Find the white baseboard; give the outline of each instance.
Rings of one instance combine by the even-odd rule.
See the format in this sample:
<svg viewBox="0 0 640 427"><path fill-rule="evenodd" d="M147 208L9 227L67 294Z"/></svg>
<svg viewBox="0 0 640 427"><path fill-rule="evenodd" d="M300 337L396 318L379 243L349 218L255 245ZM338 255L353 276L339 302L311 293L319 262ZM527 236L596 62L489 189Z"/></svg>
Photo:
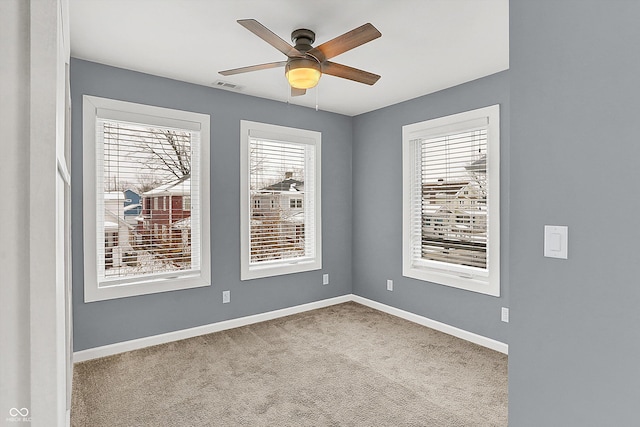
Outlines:
<svg viewBox="0 0 640 427"><path fill-rule="evenodd" d="M270 320L312 310L342 303L352 301L352 294L346 295L273 311L243 317L200 326L168 333L126 341L79 351L73 353L73 363L81 362L97 358L103 357L156 345L189 338L239 327Z"/></svg>
<svg viewBox="0 0 640 427"><path fill-rule="evenodd" d="M108 345L74 352L72 361L76 363L165 343L235 328L287 316L342 303L352 301L404 319L457 337L508 355L508 345L504 343L451 326L431 319L352 294L346 295L273 311L219 322L182 330Z"/></svg>
<svg viewBox="0 0 640 427"><path fill-rule="evenodd" d="M508 345L499 341L489 338L440 322L409 312L371 300L356 295L352 295L352 301L401 318L430 328L465 340L494 350L508 355Z"/></svg>

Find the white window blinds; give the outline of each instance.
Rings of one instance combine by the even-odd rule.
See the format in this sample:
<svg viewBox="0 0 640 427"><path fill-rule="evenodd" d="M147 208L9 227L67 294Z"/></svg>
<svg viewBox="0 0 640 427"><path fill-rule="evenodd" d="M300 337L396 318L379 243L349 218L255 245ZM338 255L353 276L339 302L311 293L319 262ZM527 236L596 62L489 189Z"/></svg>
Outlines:
<svg viewBox="0 0 640 427"><path fill-rule="evenodd" d="M248 214L250 218L250 265L256 265L272 263L283 263L315 258L315 252L314 214L315 206L314 159L315 153L314 146L309 144L271 140L251 137L249 141L249 196L251 201Z"/></svg>
<svg viewBox="0 0 640 427"><path fill-rule="evenodd" d="M174 277L177 273L181 274L198 272L200 268L200 212L197 208L200 202L200 190L199 173L200 131L168 127L161 127L103 118L97 116L96 122L96 245L98 282L108 286L148 277Z"/></svg>
<svg viewBox="0 0 640 427"><path fill-rule="evenodd" d="M431 260L456 265L486 269L488 235L487 230L487 129L477 129L470 131L454 133L435 137L418 139L414 143L417 163L414 189L417 193L414 198L413 228L420 233L420 238L414 241L413 255L415 259Z"/></svg>

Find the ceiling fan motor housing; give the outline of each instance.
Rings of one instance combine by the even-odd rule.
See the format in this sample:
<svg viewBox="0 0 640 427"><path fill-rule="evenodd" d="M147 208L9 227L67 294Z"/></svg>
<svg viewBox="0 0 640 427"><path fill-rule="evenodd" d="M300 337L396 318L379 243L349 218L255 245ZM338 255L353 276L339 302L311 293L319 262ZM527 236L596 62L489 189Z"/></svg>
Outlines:
<svg viewBox="0 0 640 427"><path fill-rule="evenodd" d="M308 29L298 29L293 31L291 35L291 39L294 44L296 49L301 52L305 53L312 48L312 44L314 43L315 39L315 33Z"/></svg>
<svg viewBox="0 0 640 427"><path fill-rule="evenodd" d="M293 57L289 59L285 68L285 74L291 86L297 89L308 89L316 86L322 73L320 61L313 56L306 54L312 48L311 44L315 41L315 33L308 29L297 29L292 32L291 39L297 50L306 55L303 57Z"/></svg>

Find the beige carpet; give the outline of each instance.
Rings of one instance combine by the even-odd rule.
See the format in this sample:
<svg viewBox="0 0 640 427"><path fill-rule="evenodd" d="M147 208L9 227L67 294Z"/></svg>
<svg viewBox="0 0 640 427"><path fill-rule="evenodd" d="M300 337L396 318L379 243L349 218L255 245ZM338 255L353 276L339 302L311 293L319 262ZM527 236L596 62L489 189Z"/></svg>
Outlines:
<svg viewBox="0 0 640 427"><path fill-rule="evenodd" d="M355 303L346 303L266 322L76 364L74 368L71 426L378 426L507 426L507 356Z"/></svg>

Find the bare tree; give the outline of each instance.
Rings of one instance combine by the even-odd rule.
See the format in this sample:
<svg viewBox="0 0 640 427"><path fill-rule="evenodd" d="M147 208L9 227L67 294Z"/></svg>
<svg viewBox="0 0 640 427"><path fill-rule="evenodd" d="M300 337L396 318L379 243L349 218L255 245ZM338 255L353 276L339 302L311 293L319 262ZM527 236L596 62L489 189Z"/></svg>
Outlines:
<svg viewBox="0 0 640 427"><path fill-rule="evenodd" d="M142 173L137 175L137 184L134 189L140 194L142 194L155 188L162 184L161 180L156 176L150 173Z"/></svg>
<svg viewBox="0 0 640 427"><path fill-rule="evenodd" d="M151 155L145 162L144 166L156 174L160 173L172 176L178 179L189 177L191 173L191 142L189 133L163 129L149 129L153 137L152 141L145 138L144 143L148 151Z"/></svg>
<svg viewBox="0 0 640 427"><path fill-rule="evenodd" d="M128 180L119 180L117 176L112 176L105 179L104 184L104 191L109 192L121 192L134 187Z"/></svg>

